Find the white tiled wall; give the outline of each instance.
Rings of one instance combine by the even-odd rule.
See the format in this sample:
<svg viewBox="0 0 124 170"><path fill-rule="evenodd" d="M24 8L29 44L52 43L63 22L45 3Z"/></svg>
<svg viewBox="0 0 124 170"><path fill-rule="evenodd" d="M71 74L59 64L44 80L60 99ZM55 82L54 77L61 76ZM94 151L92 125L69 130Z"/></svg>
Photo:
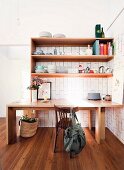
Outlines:
<svg viewBox="0 0 124 170"><path fill-rule="evenodd" d="M116 72L120 72L119 73L118 77L120 82L122 81L122 87L121 85L120 90L117 91L117 88L116 91L114 89L112 94L115 102L124 100L119 100L118 101L119 97L123 98L123 77L119 75L123 75L124 69L123 70L124 66L124 34L120 34L115 37L115 54L116 52L114 63L114 77ZM117 137L124 145L124 107L120 108L110 108L106 109L106 125ZM108 91L110 89L109 85L108 87ZM111 79L107 80L110 81L111 81ZM110 84L112 84L111 82Z"/></svg>
<svg viewBox="0 0 124 170"><path fill-rule="evenodd" d="M52 82L52 88L51 95L53 99L73 97L71 98L80 99L78 98L85 99L86 99L89 92L100 92L102 96L108 94L108 89L107 84L108 86L108 80L105 78L98 79L98 78L93 79L89 78L51 78L46 80Z"/></svg>
<svg viewBox="0 0 124 170"><path fill-rule="evenodd" d="M101 96L105 95L109 93L110 94L112 93L111 86L112 81L105 78L101 78L99 79L95 78L91 79L87 78L60 78L54 79L52 78L47 80L52 82L52 98L56 99L59 98L74 97L85 99L87 98L87 93L90 92L97 92L101 93ZM37 62L36 65L43 65L47 67L48 65L52 65L51 64L56 66L56 67L58 71L59 67L63 67L66 71L69 68L77 68L77 70L80 63L83 67L83 69L86 69L88 66L91 69L99 71L99 67L102 66L104 66L105 70L108 66L109 67L112 69L113 69L113 61L109 61L111 62ZM35 49L39 50L43 50L44 54L49 53L55 54L54 53L54 49L58 50L57 51L57 54L74 55L79 55L84 54L85 56L86 48L88 47L38 47Z"/></svg>
<svg viewBox="0 0 124 170"><path fill-rule="evenodd" d="M114 78L107 78L109 79L103 78L96 79L92 78L51 78L47 80L52 82L52 88L51 95L52 93L52 98L57 99L57 98L74 97L85 99L86 99L88 91L89 92L100 92L102 95L107 94L112 94L112 79ZM124 142L124 107L119 109L115 108L116 109L110 108L106 109L105 121L106 125L118 138L123 144ZM37 65L41 65L42 64L47 66L49 64L53 64L57 66L63 66L72 67L70 68L76 67L80 64L82 64L85 69L88 65L89 66L93 69L98 69L99 66L103 65L106 67L111 67L113 66L113 61L111 61L107 63L98 63L74 62L51 62L37 63ZM55 118L54 111L47 112L43 111L41 112L44 114L39 114L40 119L39 126L54 127L55 125ZM81 123L82 127L87 127L88 125L88 116L87 111L80 111L77 115ZM116 57L118 56L123 57L124 55L120 53L121 52L123 52L123 45L122 38L121 40L122 35L118 37L120 40L118 46L119 50L120 48L119 44L121 43L121 49L118 55L118 49L116 52ZM93 112L92 117L92 124L94 127L95 123L95 115ZM115 63L114 63L115 66L117 64Z"/></svg>
<svg viewBox="0 0 124 170"><path fill-rule="evenodd" d="M52 88L51 95L53 99L61 98L74 97L78 99L78 98L85 99L87 98L87 93L92 92L97 92L101 93L101 96L105 95L109 93L110 94L112 93L112 89L111 84L112 86L112 82L111 78L107 79L108 78L50 78L46 80L52 82ZM80 63L81 64L82 64L85 69L88 65L92 69L97 69L98 71L99 66L104 65L102 66L109 67L107 66L112 67L112 62L95 63L77 62L47 62L41 63L39 62L35 65L42 65L47 66L50 64L52 64L58 66L66 66L72 68L76 67L77 69Z"/></svg>
<svg viewBox="0 0 124 170"><path fill-rule="evenodd" d="M108 78L50 78L46 80L52 82L52 86L51 95L52 99L68 98L71 99L87 99L87 94L90 92L98 92L103 96L107 94L112 94L112 78L106 79ZM51 127L55 126L55 116L53 111L47 112L42 111L42 114L39 114L40 120L39 126L47 126ZM88 116L87 111L79 111L77 115L81 123L82 127L87 127L88 125ZM72 63L74 62L55 62L51 64L66 66L64 65L72 67L75 66L73 65L77 66L80 64L78 62ZM96 69L96 65L98 68L101 64L105 66L110 65L112 63L82 63L85 69L85 66L86 68L88 64L92 67L91 68L95 67ZM92 121L93 127L95 124L95 114L93 114L92 117L93 123ZM50 62L46 63L37 63L37 65L43 64L47 66L49 63Z"/></svg>
<svg viewBox="0 0 124 170"><path fill-rule="evenodd" d="M120 108L110 108L106 109L106 123L107 127L111 130L114 135L118 137L117 138L124 144L124 107Z"/></svg>
<svg viewBox="0 0 124 170"><path fill-rule="evenodd" d="M48 111L50 112L45 111L41 111L39 115L39 126L44 127L55 127L55 112L53 111ZM88 127L88 116L87 111L81 111L77 112L77 115L78 119L80 122L83 128L84 127ZM93 125L94 127L95 116L94 114L93 117Z"/></svg>

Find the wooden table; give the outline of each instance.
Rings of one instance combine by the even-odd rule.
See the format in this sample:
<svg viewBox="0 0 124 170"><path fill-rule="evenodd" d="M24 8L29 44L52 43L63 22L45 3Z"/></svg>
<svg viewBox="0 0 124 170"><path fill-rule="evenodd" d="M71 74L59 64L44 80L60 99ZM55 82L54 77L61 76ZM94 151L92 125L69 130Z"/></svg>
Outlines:
<svg viewBox="0 0 124 170"><path fill-rule="evenodd" d="M11 144L16 142L17 137L16 128L16 110L53 110L54 108L54 104L59 105L74 106L78 106L80 110L88 110L89 118L89 127L91 130L91 110L95 110L96 111L95 130L95 138L98 144L100 144L100 141L105 139L105 108L110 107L122 107L122 105L116 103L104 101L94 101L88 100L72 101L64 99L57 99L55 100L51 100L46 103L43 103L43 101L39 101L35 103L21 101L19 102L15 102L8 105L7 106L6 126L7 144Z"/></svg>

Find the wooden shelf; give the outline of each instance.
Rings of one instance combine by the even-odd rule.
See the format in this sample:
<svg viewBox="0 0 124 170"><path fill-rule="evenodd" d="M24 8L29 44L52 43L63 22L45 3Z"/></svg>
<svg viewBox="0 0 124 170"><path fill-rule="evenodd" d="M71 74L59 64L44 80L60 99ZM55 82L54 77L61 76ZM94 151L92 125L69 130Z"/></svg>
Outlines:
<svg viewBox="0 0 124 170"><path fill-rule="evenodd" d="M54 78L69 77L73 77L88 78L108 78L114 76L112 74L108 73L100 74L102 73L96 73L98 74L94 73L76 73L74 74L70 73L72 74L68 73L31 73L31 74L32 77L37 76L45 78L44 77L50 78Z"/></svg>
<svg viewBox="0 0 124 170"><path fill-rule="evenodd" d="M86 44L86 47L89 43L89 45L93 45L94 42L96 42L94 41L98 39L100 42L101 43L112 42L113 40L113 38L48 38L38 37L36 38L31 38L32 45L35 44L35 46L85 46Z"/></svg>
<svg viewBox="0 0 124 170"><path fill-rule="evenodd" d="M80 73L76 74L60 73L53 73L55 74L47 73L34 73L35 65L36 67L36 62L65 62L63 61L68 62L107 62L113 59L114 58L113 54L112 56L104 55L89 55L91 56L83 55L32 55L33 53L36 49L36 47L85 47L89 45L92 47L95 41L99 39L99 43L103 43L107 44L109 42L113 43L113 38L48 38L38 37L36 38L31 38L31 77L36 76L42 77L45 78L56 78L71 77L90 78L107 78L112 77L112 74L101 74L91 73L93 74L88 73L90 74L83 73L85 74Z"/></svg>
<svg viewBox="0 0 124 170"><path fill-rule="evenodd" d="M48 61L75 61L73 62L77 61L92 62L107 62L113 59L114 57L115 56L101 55L93 55L89 56L85 55L84 56L80 55L32 55L32 58L39 61L43 62Z"/></svg>

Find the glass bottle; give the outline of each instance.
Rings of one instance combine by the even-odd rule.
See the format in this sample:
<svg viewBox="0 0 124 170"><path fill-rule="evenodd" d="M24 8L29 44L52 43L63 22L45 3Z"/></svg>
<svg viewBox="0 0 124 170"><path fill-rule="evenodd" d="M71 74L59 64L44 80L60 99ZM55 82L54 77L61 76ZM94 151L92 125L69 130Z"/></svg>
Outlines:
<svg viewBox="0 0 124 170"><path fill-rule="evenodd" d="M86 50L86 55L92 55L92 50L89 44Z"/></svg>
<svg viewBox="0 0 124 170"><path fill-rule="evenodd" d="M57 49L55 47L54 51L54 55L57 55Z"/></svg>
<svg viewBox="0 0 124 170"><path fill-rule="evenodd" d="M105 38L105 34L104 33L103 28L102 26L101 34L101 38Z"/></svg>

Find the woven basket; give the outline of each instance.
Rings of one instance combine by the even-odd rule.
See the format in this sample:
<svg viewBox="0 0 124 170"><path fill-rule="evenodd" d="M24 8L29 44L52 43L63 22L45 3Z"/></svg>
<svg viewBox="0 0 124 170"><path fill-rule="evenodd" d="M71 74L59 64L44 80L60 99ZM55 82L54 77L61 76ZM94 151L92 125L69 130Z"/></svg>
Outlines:
<svg viewBox="0 0 124 170"><path fill-rule="evenodd" d="M20 136L25 137L31 137L35 135L37 130L38 124L38 119L36 122L30 123L23 121L20 122Z"/></svg>

